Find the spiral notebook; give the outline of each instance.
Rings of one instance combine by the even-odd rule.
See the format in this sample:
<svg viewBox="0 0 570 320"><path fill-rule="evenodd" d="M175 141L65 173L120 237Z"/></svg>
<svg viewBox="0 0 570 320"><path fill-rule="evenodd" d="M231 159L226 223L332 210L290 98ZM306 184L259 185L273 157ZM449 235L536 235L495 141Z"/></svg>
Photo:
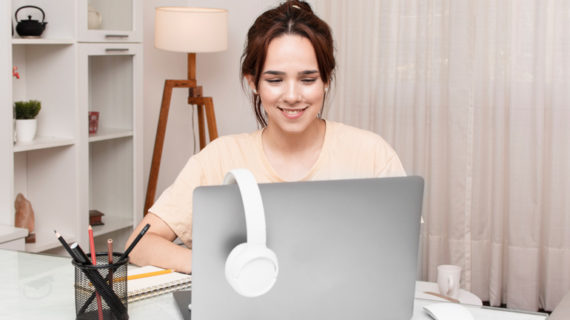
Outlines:
<svg viewBox="0 0 570 320"><path fill-rule="evenodd" d="M176 272L170 272L170 273L130 280L128 280L128 302L130 303L139 300L191 287L192 281L192 276L190 275ZM128 276L165 270L161 268L153 266L148 266L138 267L130 265L128 267Z"/></svg>

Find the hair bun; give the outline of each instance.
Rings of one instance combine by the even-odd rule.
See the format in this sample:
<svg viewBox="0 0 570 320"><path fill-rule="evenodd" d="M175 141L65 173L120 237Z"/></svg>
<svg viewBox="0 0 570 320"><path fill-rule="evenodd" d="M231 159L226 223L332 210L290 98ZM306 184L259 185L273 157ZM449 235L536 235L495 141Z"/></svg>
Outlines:
<svg viewBox="0 0 570 320"><path fill-rule="evenodd" d="M294 0L290 0L283 4L288 5L289 5L289 8L300 10L307 11L313 14L313 11L311 7L308 3L304 1Z"/></svg>

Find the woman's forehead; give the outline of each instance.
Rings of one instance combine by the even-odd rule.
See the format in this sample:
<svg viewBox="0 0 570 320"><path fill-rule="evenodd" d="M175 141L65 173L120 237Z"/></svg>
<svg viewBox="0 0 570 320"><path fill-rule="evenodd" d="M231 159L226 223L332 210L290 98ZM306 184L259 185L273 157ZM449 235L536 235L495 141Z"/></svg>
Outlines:
<svg viewBox="0 0 570 320"><path fill-rule="evenodd" d="M269 44L265 61L263 72L270 70L275 71L296 72L294 73L312 70L318 70L318 64L314 48L310 41L306 38L299 35L286 34L272 40Z"/></svg>

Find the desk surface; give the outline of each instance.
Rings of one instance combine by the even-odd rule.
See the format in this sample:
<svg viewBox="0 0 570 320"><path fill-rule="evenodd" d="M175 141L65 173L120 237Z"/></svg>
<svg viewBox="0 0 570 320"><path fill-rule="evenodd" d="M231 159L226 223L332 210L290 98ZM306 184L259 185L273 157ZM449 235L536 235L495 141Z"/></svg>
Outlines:
<svg viewBox="0 0 570 320"><path fill-rule="evenodd" d="M74 282L74 271L69 258L57 257L4 250L0 250L0 281L1 285L0 296L0 319L73 319L75 314L73 280ZM130 319L142 319L181 320L182 318L172 294L166 294L145 300L129 303L128 307ZM516 312L478 306L467 306L473 314L475 319L538 320L546 320L546 314ZM412 320L432 319L423 311L422 307L435 301L416 298L414 304L414 315Z"/></svg>
<svg viewBox="0 0 570 320"><path fill-rule="evenodd" d="M439 301L446 301L445 299L432 295L428 294L427 292L439 293L438 283L433 282L416 281L415 299L419 299ZM480 298L474 294L470 292L463 289L459 289L459 294L457 298L462 304L467 304L477 306L482 306L482 302Z"/></svg>

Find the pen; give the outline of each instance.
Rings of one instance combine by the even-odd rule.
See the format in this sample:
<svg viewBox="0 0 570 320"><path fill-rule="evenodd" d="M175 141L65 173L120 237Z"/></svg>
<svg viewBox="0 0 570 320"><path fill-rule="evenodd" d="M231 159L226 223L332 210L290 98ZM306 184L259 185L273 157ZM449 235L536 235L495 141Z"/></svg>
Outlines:
<svg viewBox="0 0 570 320"><path fill-rule="evenodd" d="M118 260L118 261L122 261L123 259L127 258L129 254L144 235L150 227L150 224L146 224L141 231L133 241L129 247L127 249L120 257Z"/></svg>
<svg viewBox="0 0 570 320"><path fill-rule="evenodd" d="M71 244L70 248L71 250L77 258L77 261L81 264L86 264L90 265L91 263L88 258L87 256L77 242L75 242Z"/></svg>

